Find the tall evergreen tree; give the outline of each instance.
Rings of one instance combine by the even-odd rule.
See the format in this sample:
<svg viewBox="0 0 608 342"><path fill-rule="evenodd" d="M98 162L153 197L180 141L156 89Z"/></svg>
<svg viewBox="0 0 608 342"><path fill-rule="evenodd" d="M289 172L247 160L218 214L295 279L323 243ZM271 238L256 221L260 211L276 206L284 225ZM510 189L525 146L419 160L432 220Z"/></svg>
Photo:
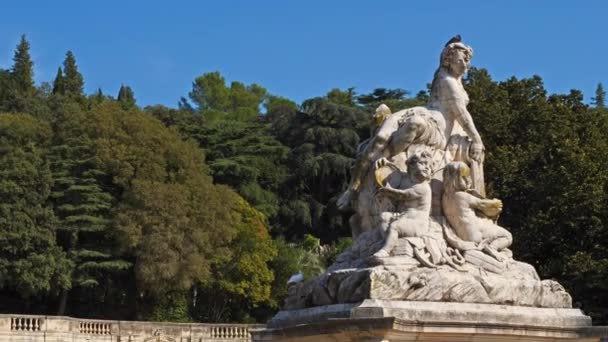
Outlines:
<svg viewBox="0 0 608 342"><path fill-rule="evenodd" d="M104 187L105 174L96 167L96 147L94 139L89 136L94 123L90 120L90 114L75 111L63 113L55 124L55 139L50 158L54 181L52 196L58 221L58 240L75 266L72 275L72 287L91 290L101 285L102 280L107 280L109 273L122 271L130 267L130 263L120 259L112 250L112 246L117 244L111 239L109 212L114 198ZM59 314L64 314L69 292L63 291L60 301Z"/></svg>
<svg viewBox="0 0 608 342"><path fill-rule="evenodd" d="M63 68L59 67L55 78L53 82L53 86L52 93L55 94L65 94L65 82L62 69Z"/></svg>
<svg viewBox="0 0 608 342"><path fill-rule="evenodd" d="M69 96L78 97L83 96L84 86L84 82L83 77L78 70L75 58L72 52L68 51L66 54L66 57L63 64L64 66L64 80L65 94Z"/></svg>
<svg viewBox="0 0 608 342"><path fill-rule="evenodd" d="M605 100L606 92L604 91L602 83L598 83L595 93L595 97L592 98L593 104L594 104L596 108L605 108Z"/></svg>
<svg viewBox="0 0 608 342"><path fill-rule="evenodd" d="M118 93L117 100L120 104L122 108L126 110L131 109L136 107L136 101L133 90L128 86L121 85L121 86Z"/></svg>
<svg viewBox="0 0 608 342"><path fill-rule="evenodd" d="M33 77L33 63L30 54L30 45L25 35L22 35L19 43L15 51L13 59L14 63L11 70L15 81L16 90L23 95L28 95L33 93L35 89Z"/></svg>

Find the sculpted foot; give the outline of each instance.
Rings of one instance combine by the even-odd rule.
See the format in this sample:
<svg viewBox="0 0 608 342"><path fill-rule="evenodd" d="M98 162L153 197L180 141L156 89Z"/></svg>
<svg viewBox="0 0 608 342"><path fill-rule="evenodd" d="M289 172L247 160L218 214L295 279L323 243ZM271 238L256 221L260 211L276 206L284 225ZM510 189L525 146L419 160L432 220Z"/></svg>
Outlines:
<svg viewBox="0 0 608 342"><path fill-rule="evenodd" d="M382 249L381 249L373 255L376 258L385 258L390 256L390 255L386 250Z"/></svg>

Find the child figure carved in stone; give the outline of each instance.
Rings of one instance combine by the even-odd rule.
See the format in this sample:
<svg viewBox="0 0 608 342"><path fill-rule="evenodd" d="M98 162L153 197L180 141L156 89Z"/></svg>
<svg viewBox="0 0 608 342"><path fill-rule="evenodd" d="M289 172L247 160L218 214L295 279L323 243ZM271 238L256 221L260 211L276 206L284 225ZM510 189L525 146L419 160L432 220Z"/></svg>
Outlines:
<svg viewBox="0 0 608 342"><path fill-rule="evenodd" d="M378 258L388 257L400 237L423 237L428 231L432 197L432 192L430 187L432 156L427 152L419 152L414 154L407 159L407 173L399 172L398 177L389 180L378 190L377 195L387 197L393 205L393 210L380 212L380 227L384 235L384 243L382 248L373 255ZM376 163L380 168L390 163L384 158Z"/></svg>

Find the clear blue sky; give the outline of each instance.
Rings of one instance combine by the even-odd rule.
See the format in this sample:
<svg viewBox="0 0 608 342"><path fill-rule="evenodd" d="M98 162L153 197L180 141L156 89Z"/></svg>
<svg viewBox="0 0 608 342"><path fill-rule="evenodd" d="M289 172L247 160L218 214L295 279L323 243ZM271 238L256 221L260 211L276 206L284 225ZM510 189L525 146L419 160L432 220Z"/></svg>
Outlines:
<svg viewBox="0 0 608 342"><path fill-rule="evenodd" d="M220 71L228 81L260 84L271 92L298 101L324 94L333 87L344 88L354 86L359 93L366 93L377 87L402 88L415 93L430 82L443 44L458 32L475 51L474 66L487 68L494 79L501 80L511 76L526 77L536 74L541 75L549 92L567 92L572 88L581 89L588 102L599 82L608 83L608 1L431 1L305 0L166 1L59 1L21 1L3 1L0 7L0 68L10 68L14 50L21 34L26 34L31 44L37 83L52 80L67 51L72 49L85 80L86 93L92 93L100 86L106 94L115 96L121 84L131 85L140 105L163 104L174 107L181 96L186 96L195 77L205 72Z"/></svg>

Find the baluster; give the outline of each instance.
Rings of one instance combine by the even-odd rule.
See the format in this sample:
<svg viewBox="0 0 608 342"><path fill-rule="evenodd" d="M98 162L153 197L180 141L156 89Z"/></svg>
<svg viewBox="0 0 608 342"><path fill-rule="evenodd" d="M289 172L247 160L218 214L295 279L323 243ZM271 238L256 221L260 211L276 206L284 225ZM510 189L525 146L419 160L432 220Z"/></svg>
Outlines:
<svg viewBox="0 0 608 342"><path fill-rule="evenodd" d="M23 320L25 320L21 317L19 318L18 319L18 330L22 330L23 328L23 324L24 324Z"/></svg>
<svg viewBox="0 0 608 342"><path fill-rule="evenodd" d="M15 325L14 318L11 318L11 330L15 330Z"/></svg>
<svg viewBox="0 0 608 342"><path fill-rule="evenodd" d="M38 320L39 319L36 318L32 319L32 331L36 331L38 330L37 328Z"/></svg>

